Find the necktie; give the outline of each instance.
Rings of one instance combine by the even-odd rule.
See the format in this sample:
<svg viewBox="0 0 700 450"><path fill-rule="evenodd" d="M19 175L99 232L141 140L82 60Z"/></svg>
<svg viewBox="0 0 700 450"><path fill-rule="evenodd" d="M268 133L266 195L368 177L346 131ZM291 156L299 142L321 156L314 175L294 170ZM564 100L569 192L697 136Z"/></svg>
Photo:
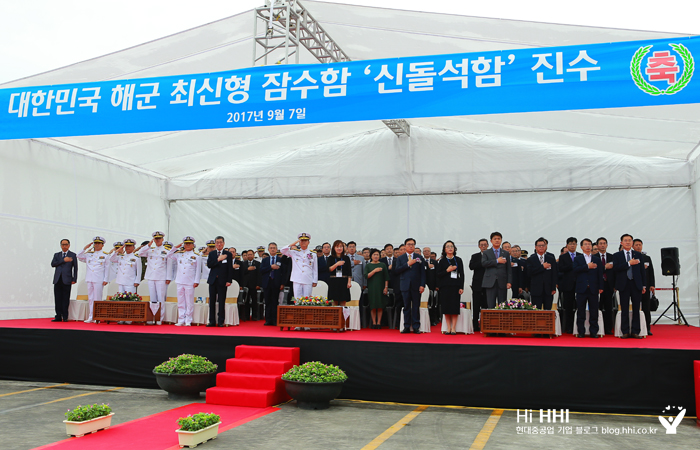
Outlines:
<svg viewBox="0 0 700 450"><path fill-rule="evenodd" d="M539 255L539 257L541 264L544 264L544 257L543 255Z"/></svg>
<svg viewBox="0 0 700 450"><path fill-rule="evenodd" d="M572 259L572 263L574 261L575 255L574 253L570 253Z"/></svg>
<svg viewBox="0 0 700 450"><path fill-rule="evenodd" d="M217 251L217 257L220 256L221 256L221 251Z"/></svg>
<svg viewBox="0 0 700 450"><path fill-rule="evenodd" d="M499 257L499 249L496 249L494 250L496 258L498 259Z"/></svg>
<svg viewBox="0 0 700 450"><path fill-rule="evenodd" d="M633 279L632 268L630 265L627 271L627 273L628 279L632 280ZM628 262L628 264L631 258L630 253L629 251L628 251L626 252L627 256L626 258Z"/></svg>
<svg viewBox="0 0 700 450"><path fill-rule="evenodd" d="M67 257L66 256L66 254L64 251L63 253L63 258Z"/></svg>
<svg viewBox="0 0 700 450"><path fill-rule="evenodd" d="M605 264L606 266L605 257L605 253L601 254L602 263L603 267L603 270L605 270ZM603 276L603 278L606 282L607 278L607 275L604 271Z"/></svg>
<svg viewBox="0 0 700 450"><path fill-rule="evenodd" d="M392 262L392 258L390 256L388 259L389 266L391 266Z"/></svg>

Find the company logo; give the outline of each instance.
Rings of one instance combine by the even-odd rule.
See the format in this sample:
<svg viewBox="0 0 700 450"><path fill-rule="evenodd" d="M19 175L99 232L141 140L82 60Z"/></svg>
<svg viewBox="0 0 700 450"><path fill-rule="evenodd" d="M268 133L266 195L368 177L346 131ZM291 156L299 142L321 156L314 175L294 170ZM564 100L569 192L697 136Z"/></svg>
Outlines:
<svg viewBox="0 0 700 450"><path fill-rule="evenodd" d="M655 96L676 94L686 87L692 78L694 70L694 60L690 51L681 44L669 44L671 50L666 49L653 52L649 55L653 45L641 47L636 51L631 61L630 70L633 79L637 87L645 93ZM678 63L682 61L682 66Z"/></svg>
<svg viewBox="0 0 700 450"><path fill-rule="evenodd" d="M667 406L662 412L662 416L658 416L660 422L666 430L666 434L677 434L676 430L681 421L686 413L686 409L680 406L676 407ZM676 409L678 412L677 417L669 416L667 420L663 415L670 413L672 409Z"/></svg>

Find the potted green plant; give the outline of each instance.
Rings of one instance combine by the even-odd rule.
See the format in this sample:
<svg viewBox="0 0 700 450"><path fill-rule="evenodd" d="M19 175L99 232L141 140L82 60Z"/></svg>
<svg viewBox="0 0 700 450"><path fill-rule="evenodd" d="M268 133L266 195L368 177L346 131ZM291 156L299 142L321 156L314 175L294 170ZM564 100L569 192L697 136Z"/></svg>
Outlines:
<svg viewBox="0 0 700 450"><path fill-rule="evenodd" d="M347 380L347 375L339 367L332 365L327 365L317 361L313 361L301 365L295 366L282 376L287 393L296 400L299 408L317 410L330 408L330 401L336 398L341 392L343 383Z"/></svg>
<svg viewBox="0 0 700 450"><path fill-rule="evenodd" d="M179 418L177 422L180 427L176 432L177 433L180 447L187 447L192 448L211 439L215 439L218 434L218 429L221 422L220 417L213 413L200 413Z"/></svg>
<svg viewBox="0 0 700 450"><path fill-rule="evenodd" d="M114 414L108 404L95 404L84 406L80 405L74 409L65 413L66 420L64 420L67 435L78 437L104 429L108 429L111 424L111 419Z"/></svg>
<svg viewBox="0 0 700 450"><path fill-rule="evenodd" d="M187 354L183 354L172 358L155 367L153 370L157 382L160 388L168 392L168 398L174 399L199 398L201 392L215 385L216 379L216 373L218 366L202 356Z"/></svg>

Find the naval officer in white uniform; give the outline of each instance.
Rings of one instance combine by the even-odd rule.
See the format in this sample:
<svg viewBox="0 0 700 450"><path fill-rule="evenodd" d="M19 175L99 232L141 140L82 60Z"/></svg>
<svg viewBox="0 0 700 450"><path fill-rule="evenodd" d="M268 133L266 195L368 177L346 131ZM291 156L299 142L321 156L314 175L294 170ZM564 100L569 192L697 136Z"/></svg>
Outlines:
<svg viewBox="0 0 700 450"><path fill-rule="evenodd" d="M109 252L102 251L105 241L104 237L96 236L91 243L87 244L81 252L77 256L78 260L86 264L86 275L85 279L88 292L89 312L88 319L83 322L88 323L93 323L93 310L95 301L102 301L103 287L108 284L110 276L110 261ZM91 245L95 248L90 249Z"/></svg>
<svg viewBox="0 0 700 450"><path fill-rule="evenodd" d="M147 258L146 273L144 279L148 281L150 300L150 307L155 320L155 316L160 308L161 313L161 320L164 313L164 307L167 291L167 282L168 277L167 268L168 268L167 259L168 250L163 246L164 236L163 232L157 231L151 234L153 239L135 254L141 258ZM160 319L156 324L161 325ZM155 243L155 247L150 246Z"/></svg>
<svg viewBox="0 0 700 450"><path fill-rule="evenodd" d="M194 288L198 286L201 279L201 268L199 255L194 252L194 244L195 240L190 236L186 236L181 243L176 246L169 251L168 258L177 262L177 275L175 280L177 284L178 308L178 322L174 325L179 326L190 326L193 318L194 304ZM178 249L184 245L184 252L178 252Z"/></svg>
<svg viewBox="0 0 700 450"><path fill-rule="evenodd" d="M135 242L132 238L123 240L124 246L112 254L110 260L111 264L116 265L117 276L116 281L119 287L118 292L122 293L126 292L131 293L135 293L138 286L141 280L142 264L141 260L134 254Z"/></svg>
<svg viewBox="0 0 700 450"><path fill-rule="evenodd" d="M312 296L312 289L318 284L318 268L316 252L308 250L310 238L310 234L306 233L299 233L297 241L281 249L281 253L291 258L292 264L292 269L290 279L293 283L295 298L308 297ZM295 246L299 243L299 247Z"/></svg>

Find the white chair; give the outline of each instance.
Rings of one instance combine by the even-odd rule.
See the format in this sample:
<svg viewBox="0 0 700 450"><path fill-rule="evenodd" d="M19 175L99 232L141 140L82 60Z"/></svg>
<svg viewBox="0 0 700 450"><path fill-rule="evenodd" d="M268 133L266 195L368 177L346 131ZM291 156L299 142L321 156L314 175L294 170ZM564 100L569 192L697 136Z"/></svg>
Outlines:
<svg viewBox="0 0 700 450"><path fill-rule="evenodd" d="M555 335L557 336L561 336L562 332L560 314L558 310L558 306L556 301L556 297L555 296L553 302L552 306L552 310L555 310Z"/></svg>
<svg viewBox="0 0 700 450"><path fill-rule="evenodd" d="M162 321L165 323L177 323L178 319L177 298L177 286L175 281L171 281L167 288L166 293L166 301L164 306L164 310L161 315Z"/></svg>
<svg viewBox="0 0 700 450"><path fill-rule="evenodd" d="M473 323L472 318L471 303L468 308L460 308L460 312L455 329L456 333L474 334ZM441 332L446 332L448 328L444 315L443 316Z"/></svg>
<svg viewBox="0 0 700 450"><path fill-rule="evenodd" d="M142 297L142 301L150 302L150 293L148 280L142 280L137 289L137 294Z"/></svg>
<svg viewBox="0 0 700 450"><path fill-rule="evenodd" d="M312 296L317 297L327 297L328 293L328 284L321 280L319 280L317 284L317 286L312 289Z"/></svg>
<svg viewBox="0 0 700 450"><path fill-rule="evenodd" d="M361 327L360 310L359 302L362 294L362 289L358 283L352 280L350 291L351 300L347 304L344 310L346 320L349 318L347 329L352 330L360 330Z"/></svg>
<svg viewBox="0 0 700 450"><path fill-rule="evenodd" d="M623 334L621 328L621 305L618 298L618 310L616 314L614 329L614 337L621 337ZM639 312L640 318L640 331L639 336L648 336L648 331L645 316L640 304ZM629 324L631 329L633 311L631 301L630 299L629 310ZM616 291L615 296L620 295Z"/></svg>
<svg viewBox="0 0 700 450"><path fill-rule="evenodd" d="M89 314L89 308L87 290L87 285L84 278L76 283L77 289L72 290L75 294L75 298L70 300L69 306L68 317L68 321L83 321L87 319Z"/></svg>
<svg viewBox="0 0 700 450"><path fill-rule="evenodd" d="M226 326L236 326L240 324L237 301L240 289L239 285L237 281L233 280L230 287L227 290L227 295L225 307L225 320L224 322ZM231 295L234 297L229 297Z"/></svg>
<svg viewBox="0 0 700 450"><path fill-rule="evenodd" d="M109 297L116 295L118 292L118 284L115 282L111 282L106 286L104 290L106 291L106 296Z"/></svg>
<svg viewBox="0 0 700 450"><path fill-rule="evenodd" d="M598 325L599 329L597 334L600 336L605 336L604 329L604 321L602 311L598 310ZM587 308L586 313L585 326L584 324L585 335L590 335L590 312ZM577 322L577 317L578 311L576 311L574 317L574 321L573 334L577 335L579 334Z"/></svg>
<svg viewBox="0 0 700 450"><path fill-rule="evenodd" d="M209 315L209 307L208 303L209 287L207 283L200 283L194 290L194 300L202 299L201 303L195 301L194 307L192 323L198 325L205 325L208 323Z"/></svg>
<svg viewBox="0 0 700 450"><path fill-rule="evenodd" d="M420 318L420 333L431 333L431 327L429 313L428 308L429 294L429 290L426 288L421 296L421 301L419 310ZM400 321L400 329L403 330L404 326L404 316L402 313Z"/></svg>

